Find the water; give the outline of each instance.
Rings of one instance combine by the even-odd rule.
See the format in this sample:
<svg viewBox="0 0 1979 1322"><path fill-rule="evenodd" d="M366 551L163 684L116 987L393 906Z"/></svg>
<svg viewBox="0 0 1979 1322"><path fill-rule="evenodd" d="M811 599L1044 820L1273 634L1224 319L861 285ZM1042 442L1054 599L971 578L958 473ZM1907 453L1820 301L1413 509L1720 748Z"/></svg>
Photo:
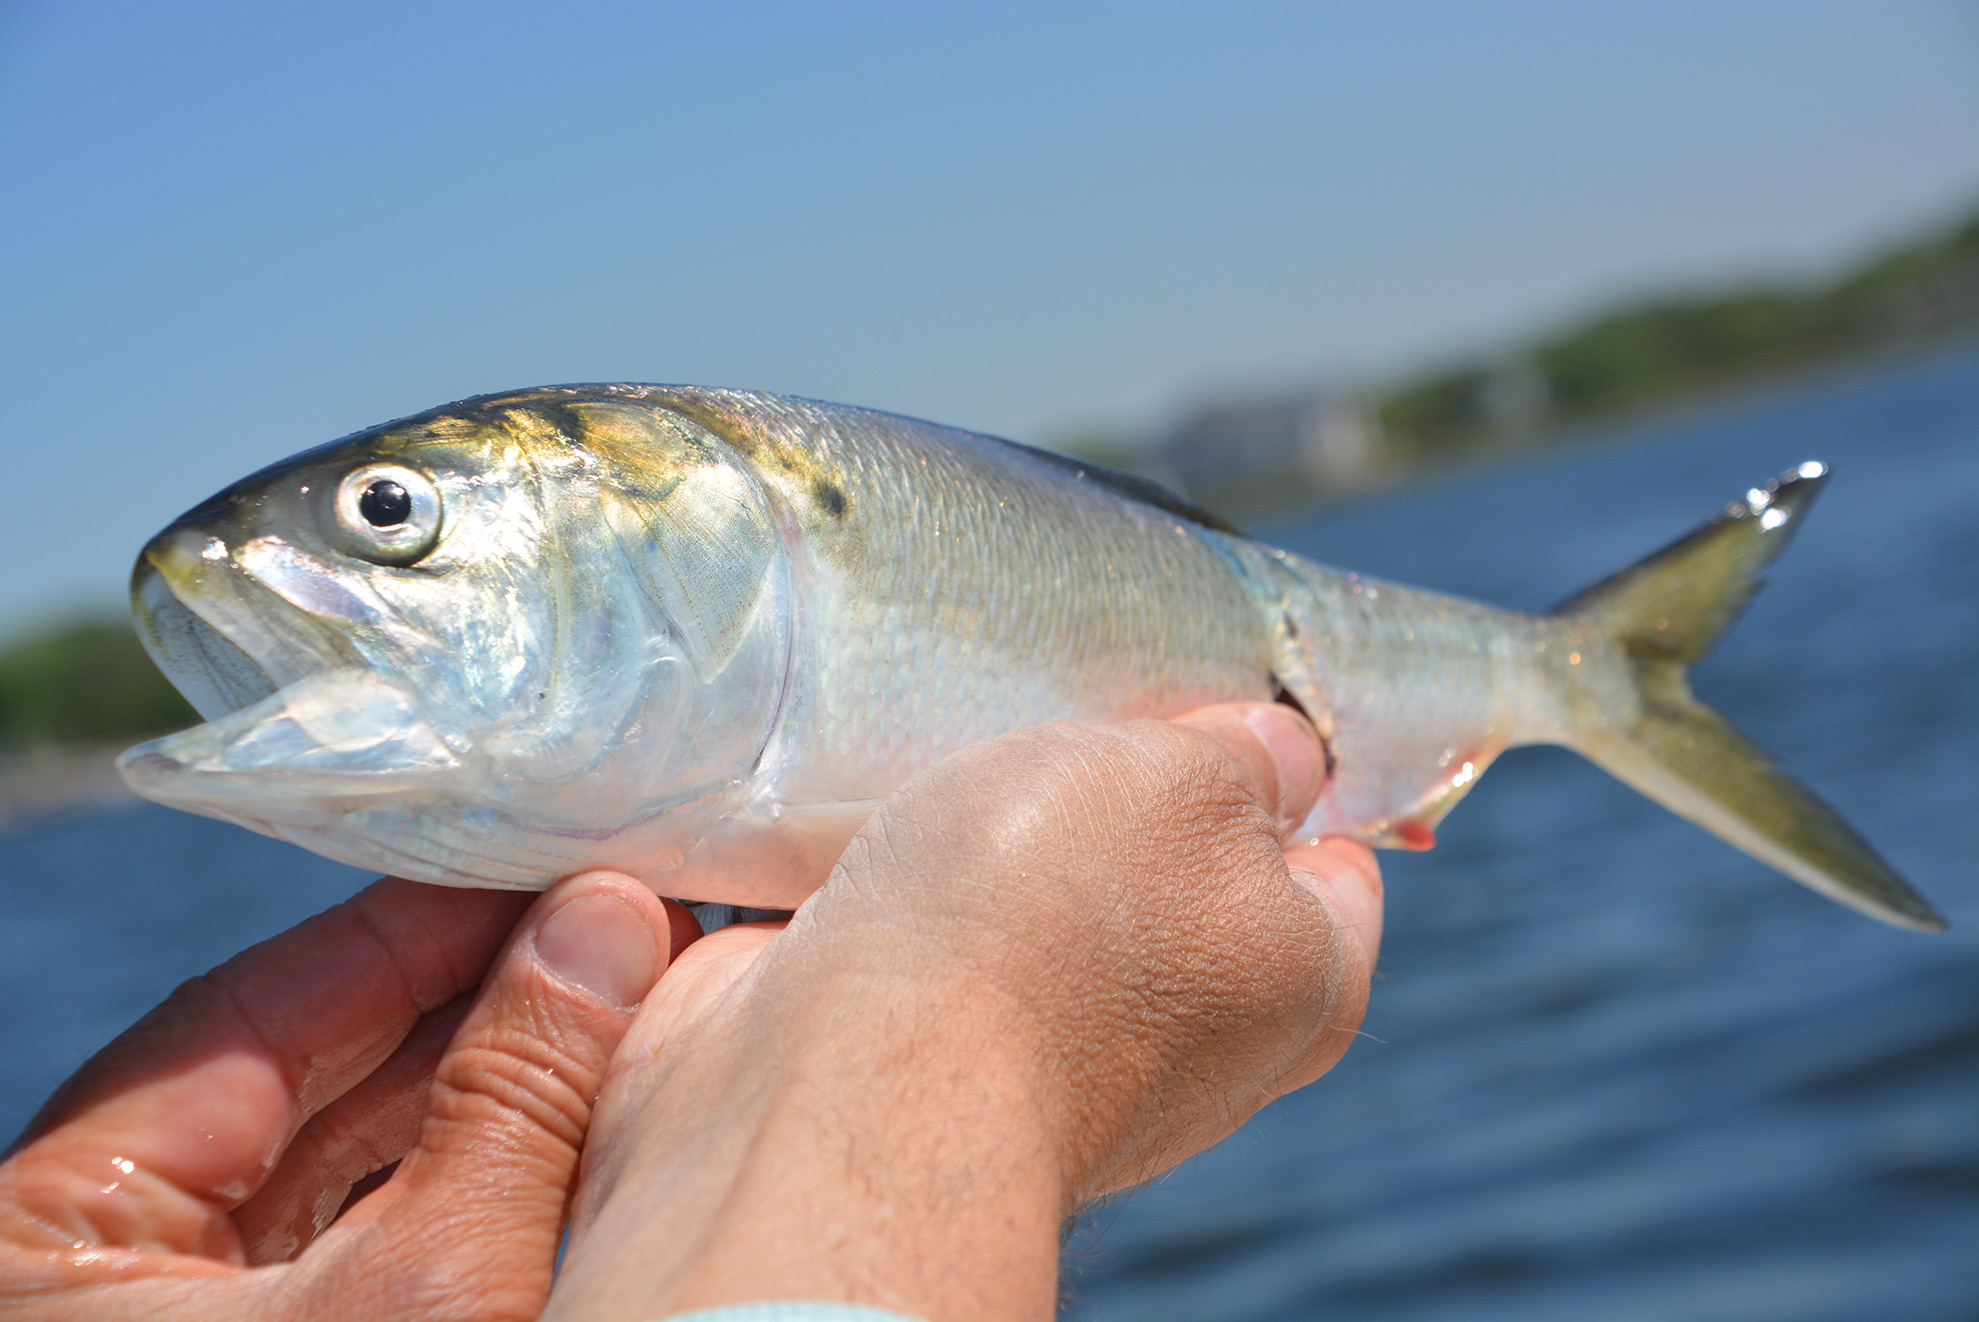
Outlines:
<svg viewBox="0 0 1979 1322"><path fill-rule="evenodd" d="M1818 899L1553 749L1507 754L1444 825L1435 853L1383 856L1392 896L1386 946L1364 1039L1336 1071L1152 1189L1102 1210L1074 1239L1067 1314L1080 1319L1687 1319L1972 1319L1979 1316L1979 589L1979 345L1645 430L1601 450L1553 456L1336 511L1270 533L1285 545L1340 565L1519 606L1541 608L1685 530L1750 484L1809 457L1833 462L1838 474L1746 619L1697 674L1697 688L1852 818L1954 921L1949 937L1898 933ZM183 979L350 893L364 875L213 822L142 806L0 836L0 995L14 1008L0 1080L0 1128L12 1133L63 1074Z"/></svg>

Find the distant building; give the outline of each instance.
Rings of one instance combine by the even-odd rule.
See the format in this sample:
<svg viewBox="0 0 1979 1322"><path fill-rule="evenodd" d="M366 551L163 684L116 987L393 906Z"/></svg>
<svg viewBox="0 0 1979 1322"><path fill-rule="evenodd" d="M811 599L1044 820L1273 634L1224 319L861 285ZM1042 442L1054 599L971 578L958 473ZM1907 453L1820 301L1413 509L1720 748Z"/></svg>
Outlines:
<svg viewBox="0 0 1979 1322"><path fill-rule="evenodd" d="M1151 476L1191 496L1253 485L1277 478L1301 479L1318 487L1349 488L1365 484L1379 459L1378 423L1360 396L1344 390L1322 389L1277 398L1224 400L1199 409L1157 442L1140 466Z"/></svg>

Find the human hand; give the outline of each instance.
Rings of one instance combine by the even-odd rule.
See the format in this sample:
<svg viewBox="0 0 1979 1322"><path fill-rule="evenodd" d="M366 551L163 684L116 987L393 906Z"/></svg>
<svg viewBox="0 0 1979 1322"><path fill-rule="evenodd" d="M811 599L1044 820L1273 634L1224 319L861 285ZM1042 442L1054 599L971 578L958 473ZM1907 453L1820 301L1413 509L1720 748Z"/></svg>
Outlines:
<svg viewBox="0 0 1979 1322"><path fill-rule="evenodd" d="M188 983L84 1066L50 1101L0 1168L0 1312L11 1318L534 1318L545 1295L596 1087L632 1013L676 948L699 933L690 916L625 878L590 873L537 896L449 889L388 880ZM397 1160L397 1170L342 1211L355 1183Z"/></svg>
<svg viewBox="0 0 1979 1322"><path fill-rule="evenodd" d="M1265 1103L1318 1077L1344 1053L1361 1014L1380 933L1380 879L1367 849L1338 840L1280 851L1279 827L1300 819L1323 786L1323 752L1311 729L1286 707L1210 707L1173 724L1028 729L966 750L913 780L861 830L828 882L788 924L725 928L687 949L647 1000L608 1074L587 1148L569 1252L545 1317L628 1320L729 1303L801 1299L873 1304L927 1317L1049 1317L1054 1313L1059 1226L1080 1202L1146 1180L1228 1134Z"/></svg>

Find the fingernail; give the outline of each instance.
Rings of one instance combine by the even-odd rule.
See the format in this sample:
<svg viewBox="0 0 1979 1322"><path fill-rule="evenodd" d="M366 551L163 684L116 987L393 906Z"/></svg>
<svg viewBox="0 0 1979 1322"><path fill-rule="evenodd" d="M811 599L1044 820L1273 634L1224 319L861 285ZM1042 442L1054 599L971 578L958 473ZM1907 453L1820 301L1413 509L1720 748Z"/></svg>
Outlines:
<svg viewBox="0 0 1979 1322"><path fill-rule="evenodd" d="M1309 810L1322 787L1325 775L1323 750L1307 722L1281 704L1261 705L1246 711L1244 721L1265 746L1275 765L1279 788L1278 819L1288 824L1301 820Z"/></svg>
<svg viewBox="0 0 1979 1322"><path fill-rule="evenodd" d="M610 895L592 894L575 898L546 918L535 935L536 954L544 967L554 975L618 1007L635 1008L652 987L660 972L654 936L646 922L628 906Z"/></svg>

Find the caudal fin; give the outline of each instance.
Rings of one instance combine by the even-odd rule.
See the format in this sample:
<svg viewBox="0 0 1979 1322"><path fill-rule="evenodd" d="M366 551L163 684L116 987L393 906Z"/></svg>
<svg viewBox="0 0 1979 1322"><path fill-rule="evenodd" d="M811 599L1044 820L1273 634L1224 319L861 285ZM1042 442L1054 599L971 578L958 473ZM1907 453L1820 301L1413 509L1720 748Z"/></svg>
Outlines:
<svg viewBox="0 0 1979 1322"><path fill-rule="evenodd" d="M1576 744L1584 754L1627 784L1780 871L1831 898L1892 924L1927 931L1943 930L1945 920L1903 881L1849 825L1691 693L1686 670L1713 645L1759 586L1758 574L1783 548L1828 476L1824 465L1808 462L1729 506L1695 532L1562 604L1557 613L1577 616L1614 641L1632 662L1641 692L1641 718L1627 734L1592 736Z"/></svg>

